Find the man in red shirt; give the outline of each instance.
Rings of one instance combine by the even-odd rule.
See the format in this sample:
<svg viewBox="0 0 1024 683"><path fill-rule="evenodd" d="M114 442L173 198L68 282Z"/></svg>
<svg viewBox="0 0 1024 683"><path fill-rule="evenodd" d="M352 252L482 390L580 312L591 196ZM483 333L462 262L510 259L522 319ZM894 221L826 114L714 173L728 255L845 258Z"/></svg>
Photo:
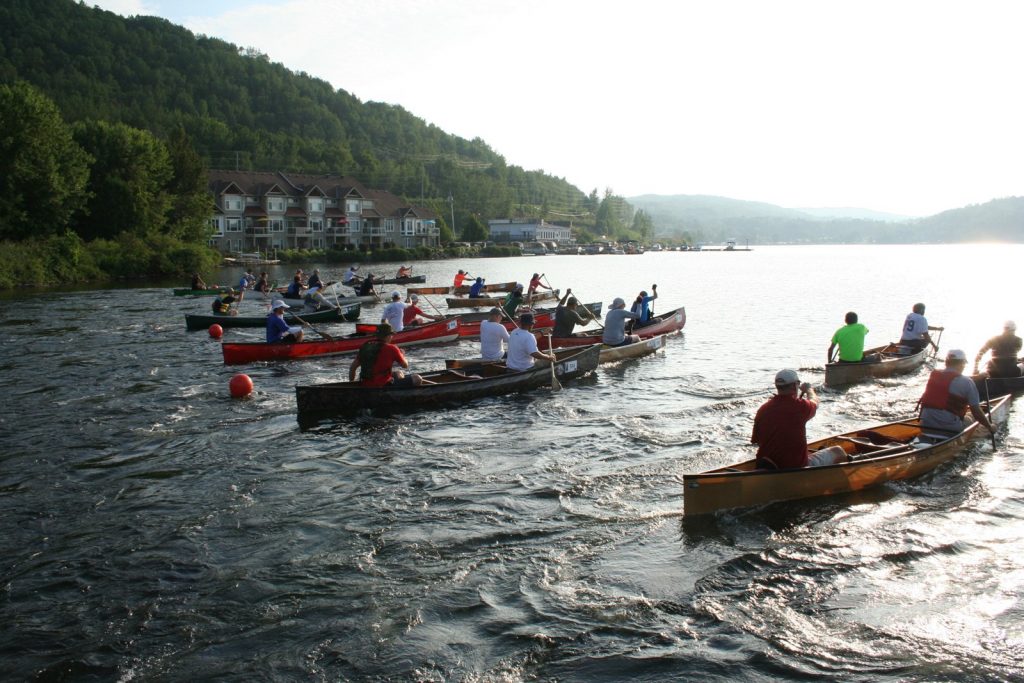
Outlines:
<svg viewBox="0 0 1024 683"><path fill-rule="evenodd" d="M411 294L407 300L403 315L403 326L408 327L412 325L421 325L426 324L424 320L417 318L418 315L435 321L442 320L444 316L428 314L418 307L418 294Z"/></svg>
<svg viewBox="0 0 1024 683"><path fill-rule="evenodd" d="M466 272L461 269L459 269L453 280L453 285L457 288L462 286L465 279L470 275Z"/></svg>
<svg viewBox="0 0 1024 683"><path fill-rule="evenodd" d="M812 386L807 383L801 384L797 373L791 369L783 369L776 374L775 385L778 393L761 406L755 416L751 442L759 446L756 458L756 466L761 469L787 469L832 464L846 459L841 450L825 449L809 457L807 448L806 423L816 415L819 400Z"/></svg>
<svg viewBox="0 0 1024 683"><path fill-rule="evenodd" d="M418 386L426 382L416 373L405 374L400 370L391 370L395 363L407 370L409 363L399 347L391 343L394 333L390 324L382 323L378 327L375 339L367 342L360 348L350 367L349 374L349 382L355 381L356 371L361 368L360 383L364 387L403 386Z"/></svg>

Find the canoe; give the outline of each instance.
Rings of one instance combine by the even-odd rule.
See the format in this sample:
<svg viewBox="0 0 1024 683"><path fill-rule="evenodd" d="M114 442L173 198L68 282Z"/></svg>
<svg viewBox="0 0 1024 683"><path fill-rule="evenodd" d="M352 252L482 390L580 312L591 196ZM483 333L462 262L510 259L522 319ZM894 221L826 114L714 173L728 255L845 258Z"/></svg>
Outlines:
<svg viewBox="0 0 1024 683"><path fill-rule="evenodd" d="M378 280L375 276L374 281L380 284L392 284L401 285L423 283L427 280L425 275L416 275L413 276L385 278Z"/></svg>
<svg viewBox="0 0 1024 683"><path fill-rule="evenodd" d="M603 364L638 358L652 354L665 347L668 335L663 334L649 339L644 339L633 344L615 347L599 344L600 348L599 363ZM453 360L446 360L446 368L459 368L478 363L490 362L480 358L475 359ZM548 350L547 339L542 333L537 333L538 347L542 350Z"/></svg>
<svg viewBox="0 0 1024 683"><path fill-rule="evenodd" d="M313 357L354 353L364 344L372 338L372 334L362 333L358 331L354 334L338 337L332 340L320 339L306 340L296 343L282 343L250 342L240 343L224 342L221 347L225 365L242 364L263 361L292 360ZM429 343L442 343L454 341L459 338L458 328L459 324L457 320L448 320L405 329L401 332L395 333L392 343L402 347Z"/></svg>
<svg viewBox="0 0 1024 683"><path fill-rule="evenodd" d="M506 297L487 297L469 298L449 297L445 299L446 303L449 308L484 307L491 307L500 305L504 302ZM533 297L533 302L552 300L559 299L558 289L552 292L547 291L536 293Z"/></svg>
<svg viewBox="0 0 1024 683"><path fill-rule="evenodd" d="M511 292L520 284L514 281L501 283L485 283L483 291L492 293L497 292ZM470 279L471 284L465 284L456 288L452 288L454 294L460 294L464 295L469 293L474 279Z"/></svg>
<svg viewBox="0 0 1024 683"><path fill-rule="evenodd" d="M774 502L853 492L893 481L918 476L957 456L975 435L988 432L968 415L963 431L955 434L923 430L916 418L870 427L825 438L808 444L811 451L839 445L852 460L832 465L786 470L755 470L753 459L695 474L684 474L684 514L688 516L711 513L721 510L753 506ZM1005 421L1010 397L1001 397L990 402L990 418L995 426Z"/></svg>
<svg viewBox="0 0 1024 683"><path fill-rule="evenodd" d="M834 362L826 364L824 384L829 387L843 386L874 378L886 377L912 372L921 366L926 360L928 349L923 349L915 353L900 353L901 349L907 351L913 350L895 343L891 343L884 346L869 349L864 352L865 357L874 356L879 360L853 363Z"/></svg>
<svg viewBox="0 0 1024 683"><path fill-rule="evenodd" d="M195 290L190 288L174 288L173 291L174 296L191 296L214 295L230 291L235 292L235 290L230 287L224 286L226 287L219 287Z"/></svg>
<svg viewBox="0 0 1024 683"><path fill-rule="evenodd" d="M375 295L353 296L339 296L337 299L337 304L334 296L329 293L324 295L325 300L332 305L337 305L346 306L354 304L372 304L380 302L382 300ZM301 308L305 306L305 298L292 298L283 296L274 297L281 300L293 308Z"/></svg>
<svg viewBox="0 0 1024 683"><path fill-rule="evenodd" d="M415 387L363 387L357 382L340 382L295 386L299 423L305 425L321 417L357 415L366 410L383 412L425 409L444 405L470 402L481 398L525 391L543 386L549 386L551 382L551 364L539 361L533 369L520 372L510 371L502 365L480 366L479 377L473 377L459 371L443 370L421 374L424 379L437 383ZM561 383L591 373L597 366L599 351L596 346L580 349L570 349L558 352L554 370Z"/></svg>
<svg viewBox="0 0 1024 683"><path fill-rule="evenodd" d="M1006 395L1014 395L1024 392L1024 376L1014 377L990 377L985 373L971 376L977 388L982 399Z"/></svg>
<svg viewBox="0 0 1024 683"><path fill-rule="evenodd" d="M430 287L411 287L407 289L408 294L429 295L446 295L451 293L452 287L435 286Z"/></svg>
<svg viewBox="0 0 1024 683"><path fill-rule="evenodd" d="M479 337L480 323L489 316L489 312L472 312L459 314L460 322L460 335L464 338L474 338ZM547 308L543 309L534 309L535 322L534 329L551 328L554 324L554 308ZM601 302L583 304L597 315L601 309ZM517 321L505 320L503 324L507 330L511 331L517 327ZM600 343L600 338L589 341L589 344Z"/></svg>
<svg viewBox="0 0 1024 683"><path fill-rule="evenodd" d="M677 332L685 326L686 319L685 308L680 308L652 319L650 324L634 329L632 333L638 336L643 340L651 339L661 335ZM552 339L551 347L562 348L601 343L603 335L603 329L595 329L576 333L569 337L556 337ZM549 348L545 339L544 349ZM600 307L597 308L596 314L600 313ZM586 305L593 311L591 304Z"/></svg>
<svg viewBox="0 0 1024 683"><path fill-rule="evenodd" d="M266 327L266 315L256 316L242 316L218 315L212 314L186 314L186 328L190 331L208 329L212 324L217 324L223 327ZM311 324L348 321L354 321L358 319L361 306L357 304L340 308L300 314L303 320ZM285 314L285 321L290 325L302 325L293 315Z"/></svg>

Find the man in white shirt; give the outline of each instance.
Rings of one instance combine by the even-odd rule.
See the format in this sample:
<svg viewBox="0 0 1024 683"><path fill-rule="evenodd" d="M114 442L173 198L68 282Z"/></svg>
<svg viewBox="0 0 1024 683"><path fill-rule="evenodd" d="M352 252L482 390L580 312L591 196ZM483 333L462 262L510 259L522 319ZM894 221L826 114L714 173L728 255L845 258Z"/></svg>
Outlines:
<svg viewBox="0 0 1024 683"><path fill-rule="evenodd" d="M509 332L502 323L503 314L500 308L491 308L488 319L481 322L480 327L480 341L481 357L486 360L501 360L505 354L503 343L508 344L510 337Z"/></svg>
<svg viewBox="0 0 1024 683"><path fill-rule="evenodd" d="M391 302L384 309L381 321L389 323L395 332L401 332L404 328L404 314L406 305L401 300L401 296L398 291L394 291L391 296Z"/></svg>
<svg viewBox="0 0 1024 683"><path fill-rule="evenodd" d="M510 369L518 371L528 370L533 367L536 359L544 359L554 361L554 354L548 355L539 351L536 339L532 331L534 316L530 313L525 313L520 316L519 328L511 332L509 339L506 366Z"/></svg>
<svg viewBox="0 0 1024 683"><path fill-rule="evenodd" d="M930 326L924 316L925 308L924 303L916 303L913 307L912 312L906 316L903 330L900 341L900 345L907 346L919 351L931 345L937 352L938 348L929 335L929 330L940 330L944 328Z"/></svg>

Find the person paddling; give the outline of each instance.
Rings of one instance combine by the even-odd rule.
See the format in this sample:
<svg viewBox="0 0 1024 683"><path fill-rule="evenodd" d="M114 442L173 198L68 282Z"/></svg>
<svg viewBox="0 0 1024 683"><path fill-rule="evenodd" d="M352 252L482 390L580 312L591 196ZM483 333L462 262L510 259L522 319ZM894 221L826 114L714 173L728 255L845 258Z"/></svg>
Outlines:
<svg viewBox="0 0 1024 683"><path fill-rule="evenodd" d="M283 300L275 300L271 306L271 313L267 316L266 329L266 338L268 343L294 343L301 342L303 338L303 330L301 326L289 326L283 318L288 306Z"/></svg>
<svg viewBox="0 0 1024 683"><path fill-rule="evenodd" d="M375 339L365 343L360 348L349 369L349 382L355 381L357 369L360 373L360 385L367 387L382 387L386 386L403 387L419 386L423 384L434 384L415 373L405 373L399 369L393 369L395 363L404 369L409 369L409 363L400 348L392 343L394 332L389 324L384 323L378 326Z"/></svg>
<svg viewBox="0 0 1024 683"><path fill-rule="evenodd" d="M920 351L931 345L937 353L938 347L930 337L929 330L935 330L942 331L942 327L929 326L927 319L924 317L925 309L925 303L915 303L911 312L906 316L903 330L899 344L912 348L915 352Z"/></svg>
<svg viewBox="0 0 1024 683"><path fill-rule="evenodd" d="M994 427L980 407L980 396L974 381L962 374L967 362L966 353L959 349L951 349L946 356L944 369L931 371L925 391L920 400L921 410L920 418L923 429L933 428L944 433L960 433L964 427L963 419L969 409L975 420L986 427L990 432L994 432Z"/></svg>
<svg viewBox="0 0 1024 683"><path fill-rule="evenodd" d="M987 373L992 378L1015 377L1021 376L1021 370L1018 364L1018 356L1022 348L1022 339L1015 334L1016 326L1015 321L1009 320L1004 323L1003 333L988 340L977 353L974 364L974 374L978 374L980 362L985 354L991 350L991 358L987 365Z"/></svg>
<svg viewBox="0 0 1024 683"><path fill-rule="evenodd" d="M191 283L191 288L193 291L198 290L204 290L209 288L198 273L193 273Z"/></svg>
<svg viewBox="0 0 1024 683"><path fill-rule="evenodd" d="M578 302L576 298L572 296L572 288L567 288L566 292L557 305L555 311L555 322L552 334L553 338L563 338L572 336L574 329L576 325L585 325L590 321L581 316L577 310Z"/></svg>

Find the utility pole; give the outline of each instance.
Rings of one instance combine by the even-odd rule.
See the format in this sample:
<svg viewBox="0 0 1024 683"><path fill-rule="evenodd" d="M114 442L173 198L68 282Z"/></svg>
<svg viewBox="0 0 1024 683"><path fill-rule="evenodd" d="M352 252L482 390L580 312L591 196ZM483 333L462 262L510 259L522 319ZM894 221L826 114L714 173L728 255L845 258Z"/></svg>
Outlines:
<svg viewBox="0 0 1024 683"><path fill-rule="evenodd" d="M452 223L451 227L453 235L453 237L457 237L457 234L455 226L454 205L454 201L452 193L450 191L448 198L451 208L451 215Z"/></svg>

